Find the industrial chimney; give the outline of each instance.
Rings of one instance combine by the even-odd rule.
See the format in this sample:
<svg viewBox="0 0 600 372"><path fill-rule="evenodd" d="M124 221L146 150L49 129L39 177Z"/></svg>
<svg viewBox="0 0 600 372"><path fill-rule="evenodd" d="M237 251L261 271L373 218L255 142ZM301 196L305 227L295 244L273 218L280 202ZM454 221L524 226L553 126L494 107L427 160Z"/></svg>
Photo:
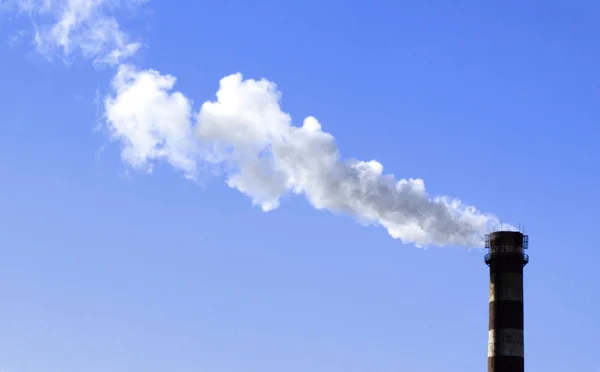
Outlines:
<svg viewBox="0 0 600 372"><path fill-rule="evenodd" d="M488 358L488 372L524 372L524 332L523 281L523 268L528 263L529 257L523 251L528 248L528 236L516 231L496 231L486 236L486 248L490 250L485 256L485 261L490 270Z"/></svg>

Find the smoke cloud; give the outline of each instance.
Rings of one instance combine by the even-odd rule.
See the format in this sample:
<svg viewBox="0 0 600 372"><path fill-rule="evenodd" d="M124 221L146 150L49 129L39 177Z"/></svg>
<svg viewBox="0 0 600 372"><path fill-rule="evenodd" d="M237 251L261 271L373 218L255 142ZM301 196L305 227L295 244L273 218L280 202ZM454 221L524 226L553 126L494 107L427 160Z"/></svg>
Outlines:
<svg viewBox="0 0 600 372"><path fill-rule="evenodd" d="M266 80L243 79L240 73L221 78L215 100L205 102L196 110L184 94L174 91L175 77L152 70L139 70L122 62L135 54L142 45L122 30L114 15L121 8L133 9L148 0L0 0L0 10L27 14L33 25L33 32L20 30L15 42L30 34L37 50L49 59L59 54L66 62L77 53L92 60L93 64L118 67L109 92L104 101L106 127L113 139L122 144L121 156L124 162L135 169L152 172L155 162L166 161L190 179L198 178L198 169L207 165L225 170L227 184L250 198L265 211L276 209L285 195L294 194L302 195L316 208L350 216L360 223L382 225L392 237L420 246L433 245L457 245L469 247L482 247L484 234L499 227L515 231L513 226L500 224L497 218L453 198L428 196L422 179L398 179L383 172L383 166L375 160L365 161L342 159L333 136L323 130L318 120L313 117L306 117L300 126L294 125L289 114L282 111L279 103L281 95L274 83Z"/></svg>
<svg viewBox="0 0 600 372"><path fill-rule="evenodd" d="M128 65L120 65L112 83L112 92L104 98L106 125L113 138L122 144L122 160L133 168L151 172L156 161L166 161L189 178L196 178L198 166L206 164L219 167L225 171L227 184L250 198L265 211L276 210L282 197L288 194L302 195L316 208L350 216L362 223L382 225L393 238L420 246L433 245L456 245L476 248L482 247L484 234L500 224L493 215L483 213L457 199L428 196L422 179L397 179L392 175L384 174L382 165L376 161L343 160L332 135L324 131L316 118L306 117L301 126L293 125L291 117L280 108L281 94L274 83L266 80L243 79L240 73L221 78L215 100L205 102L194 112L191 101L181 93L173 90L176 78L153 70L140 70Z"/></svg>

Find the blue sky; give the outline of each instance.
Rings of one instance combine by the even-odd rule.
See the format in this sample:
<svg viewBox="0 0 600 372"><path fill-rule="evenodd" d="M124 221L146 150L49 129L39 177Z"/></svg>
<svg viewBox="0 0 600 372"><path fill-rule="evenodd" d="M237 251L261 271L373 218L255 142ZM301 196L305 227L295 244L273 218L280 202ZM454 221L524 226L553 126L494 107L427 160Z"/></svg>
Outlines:
<svg viewBox="0 0 600 372"><path fill-rule="evenodd" d="M196 181L186 180L182 171L169 165L169 156L146 159L154 168L152 174L131 166L120 154L124 138L110 139L104 96L126 103L147 101L120 101L111 83L121 63L135 67L134 77L150 69L176 77L175 89L185 94L194 113L219 90L219 79L239 71L246 79L269 79L283 94L280 107L300 126L307 115L317 118L324 131L332 134L343 159L376 160L398 178L423 178L429 194L456 197L511 224L523 223L530 238L530 262L525 275L525 349L527 370L593 370L600 320L599 283L592 269L600 257L593 239L599 217L599 97L598 5L591 1L457 2L226 1L179 4L151 0L141 5L99 10L97 15L118 21L120 32L140 48L127 59L113 64L95 63L105 50L83 55L76 47L68 59L62 51L34 45L32 19L6 2L0 23L0 175L0 248L0 294L0 369L7 372L124 371L294 372L299 371L481 371L487 363L488 274L482 251L450 246L421 249L391 237L383 227L358 225L351 217L316 209L300 195L283 195L278 208L265 214L252 198L226 186L227 175L213 176L200 164ZM38 30L49 30L58 15L34 10ZM165 114L164 106L147 105L140 112ZM73 46L90 40L71 33ZM42 46L55 45L49 33Z"/></svg>

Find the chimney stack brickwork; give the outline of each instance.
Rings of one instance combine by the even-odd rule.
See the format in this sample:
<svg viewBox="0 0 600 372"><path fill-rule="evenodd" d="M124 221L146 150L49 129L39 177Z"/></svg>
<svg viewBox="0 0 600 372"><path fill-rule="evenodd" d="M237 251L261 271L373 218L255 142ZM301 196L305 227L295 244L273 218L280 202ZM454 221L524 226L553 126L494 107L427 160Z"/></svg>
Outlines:
<svg viewBox="0 0 600 372"><path fill-rule="evenodd" d="M490 268L489 317L488 344L488 372L524 372L524 332L523 281L523 268L528 262L528 257L524 252L528 243L528 237L519 232L507 231L499 231L490 234L485 246L490 249L484 260Z"/></svg>

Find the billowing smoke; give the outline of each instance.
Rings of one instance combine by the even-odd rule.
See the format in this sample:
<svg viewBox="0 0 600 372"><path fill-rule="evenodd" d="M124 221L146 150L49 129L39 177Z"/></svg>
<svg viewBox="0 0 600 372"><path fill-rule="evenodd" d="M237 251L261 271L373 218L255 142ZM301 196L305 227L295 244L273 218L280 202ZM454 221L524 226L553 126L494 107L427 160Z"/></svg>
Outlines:
<svg viewBox="0 0 600 372"><path fill-rule="evenodd" d="M361 223L382 225L395 238L421 245L458 245L470 247L482 247L484 234L500 225L494 216L482 213L456 199L429 196L421 179L398 179L383 173L383 166L376 161L343 160L332 135L322 130L320 123L313 117L305 118L301 126L293 125L291 118L279 105L280 94L274 83L264 80L244 80L239 73L222 78L215 101L206 102L195 112L190 100L180 92L173 92L175 78L152 70L141 71L122 62L135 54L142 45L122 30L114 15L119 9L138 6L147 0L8 0L12 7L32 20L34 33L21 32L19 37L30 35L38 51L50 59L58 55L67 62L76 53L91 59L96 66L119 66L112 83L112 91L105 99L106 126L113 138L122 144L122 160L130 166L150 172L155 162L166 161L190 179L198 177L198 169L207 165L222 169L227 174L227 184L248 196L266 212L277 208L283 195L301 194L316 208L351 216Z"/></svg>
<svg viewBox="0 0 600 372"><path fill-rule="evenodd" d="M456 199L428 196L422 179L398 179L383 173L383 166L376 161L343 160L332 135L322 130L320 123L313 117L307 117L300 126L293 125L290 115L282 111L279 102L281 95L275 84L266 80L243 79L241 74L234 74L221 79L215 100L206 102L195 112L190 100L181 93L173 91L176 78L151 70L140 71L131 66L121 65L112 82L112 93L105 98L106 122L111 135L122 144L122 159L133 167L151 172L155 161L166 161L190 178L196 178L198 166L207 164L221 167L227 174L227 184L248 196L266 212L277 208L283 196L290 193L302 195L316 208L351 216L360 222L384 226L392 237L419 245L457 245L469 247L482 247L484 234L499 224L494 216L482 213Z"/></svg>

